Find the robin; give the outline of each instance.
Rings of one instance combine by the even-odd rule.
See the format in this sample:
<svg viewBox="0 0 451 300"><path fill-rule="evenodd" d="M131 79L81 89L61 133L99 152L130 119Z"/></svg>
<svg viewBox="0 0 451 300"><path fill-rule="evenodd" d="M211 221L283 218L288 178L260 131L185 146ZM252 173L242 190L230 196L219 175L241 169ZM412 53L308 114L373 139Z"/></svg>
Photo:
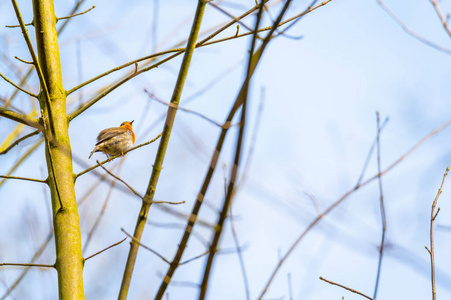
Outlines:
<svg viewBox="0 0 451 300"><path fill-rule="evenodd" d="M90 158L94 152L104 152L110 160L110 156L120 155L118 154L124 155L124 152L131 148L135 141L135 135L133 131L132 126L133 121L129 122L128 121L124 122L118 127L108 128L101 131L98 136L96 145L89 157Z"/></svg>

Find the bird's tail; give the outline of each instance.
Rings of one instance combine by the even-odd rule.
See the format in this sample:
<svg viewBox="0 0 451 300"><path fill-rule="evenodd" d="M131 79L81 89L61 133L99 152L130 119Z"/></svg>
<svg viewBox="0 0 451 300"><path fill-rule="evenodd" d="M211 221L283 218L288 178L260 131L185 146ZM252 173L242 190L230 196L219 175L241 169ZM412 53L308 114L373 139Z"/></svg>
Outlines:
<svg viewBox="0 0 451 300"><path fill-rule="evenodd" d="M92 152L91 152L89 157L87 158L90 159L93 154L98 151L98 147L96 146Z"/></svg>

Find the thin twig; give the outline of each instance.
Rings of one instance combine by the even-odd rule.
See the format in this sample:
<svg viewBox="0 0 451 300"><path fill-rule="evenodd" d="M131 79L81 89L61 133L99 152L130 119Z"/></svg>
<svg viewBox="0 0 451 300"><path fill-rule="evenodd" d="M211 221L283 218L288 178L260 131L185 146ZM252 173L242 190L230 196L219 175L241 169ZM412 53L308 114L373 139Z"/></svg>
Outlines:
<svg viewBox="0 0 451 300"><path fill-rule="evenodd" d="M309 8L303 12L286 20L281 22L278 26L279 27L284 25L290 22L295 21L300 18L309 13L319 8L332 1L333 0L327 0L313 7ZM248 36L252 34L252 32L247 32L242 34L231 36L224 38L208 42L207 42L201 46L204 46L219 43L237 38ZM273 26L267 26L269 27L259 28L258 32L273 30Z"/></svg>
<svg viewBox="0 0 451 300"><path fill-rule="evenodd" d="M287 23L288 22L295 21L291 23L282 31L279 34L286 36L293 39L298 39L302 38L302 36L296 37L291 37L286 35L285 32L289 30L292 27L298 22L300 21L303 16L309 13L314 10L323 6L330 2L332 0L327 0L315 6L313 5L315 5L317 1L312 2L306 10L299 14L289 19L288 19L281 23L282 25Z"/></svg>
<svg viewBox="0 0 451 300"><path fill-rule="evenodd" d="M83 12L78 13L63 17L59 18L57 18L57 21L65 19L67 19L78 16L85 14L90 11L94 9L96 7L95 5L93 6L87 10Z"/></svg>
<svg viewBox="0 0 451 300"><path fill-rule="evenodd" d="M73 8L69 14L70 15L72 15L76 13L76 12L84 2L86 0L80 0L76 2ZM59 36L65 28L68 23L71 19L71 18L67 19L66 19L58 30L57 32Z"/></svg>
<svg viewBox="0 0 451 300"><path fill-rule="evenodd" d="M173 126L177 111L177 109L172 107L168 107L163 133L153 165L152 172L140 211L137 220L133 236L139 242L142 236L144 230L150 207L154 197L160 174L166 153ZM185 83L198 36L204 13L206 4L200 0L197 5L186 48L179 71L171 99L171 103L178 105L180 101L181 96ZM127 296L139 248L136 244L131 243L131 245L125 268L118 299L125 300ZM161 299L163 295L159 297Z"/></svg>
<svg viewBox="0 0 451 300"><path fill-rule="evenodd" d="M45 264L40 264L22 263L0 263L0 267L9 266L26 267L34 267L51 268L55 268L55 265Z"/></svg>
<svg viewBox="0 0 451 300"><path fill-rule="evenodd" d="M31 264L35 262L42 254L47 246L50 242L53 236L53 230L50 230L50 231L46 239L35 253L30 261ZM8 289L5 293L0 299L1 300L3 300L7 298L10 294L19 284L26 275L30 269L30 267L28 267L24 269L20 275Z"/></svg>
<svg viewBox="0 0 451 300"><path fill-rule="evenodd" d="M83 83L67 91L68 95L81 88L99 79L112 73L120 70L141 61L147 60L164 55L172 53L176 53L160 62L146 68L145 67L146 71L152 68L157 67L164 62L176 57L184 52L187 48L178 48L156 53L134 60L112 69L86 81ZM228 23L220 28L212 34L205 38L201 41L196 44L195 47L201 47L206 45L206 42L210 40L225 30L237 22L233 20ZM244 18L252 13L259 7L257 5L237 18L240 19ZM79 113L75 112L71 116L75 117ZM270 0L264 0L265 3ZM143 69L139 70L143 72Z"/></svg>
<svg viewBox="0 0 451 300"><path fill-rule="evenodd" d="M184 108L172 103L168 103L162 100L157 97L152 93L144 89L145 93L147 93L150 98L157 101L158 102L167 106L175 108L185 112L191 113L198 116L207 121L219 127L224 128L229 128L232 126L237 125L235 124L233 125L229 122L224 123L226 124L221 124L213 120L198 112L194 111Z"/></svg>
<svg viewBox="0 0 451 300"><path fill-rule="evenodd" d="M186 225L185 230L173 261L162 282L156 297L158 299L162 299L166 289L170 282L173 275L174 274L188 243L194 224L202 224L201 220L199 220L198 215L212 178L215 171L220 154L224 144L228 129L222 129L216 145L215 150L210 161L208 170L196 199L196 203L193 207L191 214ZM226 119L230 123L243 102L244 92L243 86L239 94L234 103ZM258 5L241 16L243 17L247 14L249 14L260 7L260 5ZM260 58L259 53L255 53L254 56L256 62ZM256 65L254 63L252 71L255 70ZM204 41L209 39L212 35L203 40ZM211 227L216 229L216 225ZM202 41L197 44L201 44L204 42ZM267 1L263 1L265 4Z"/></svg>
<svg viewBox="0 0 451 300"><path fill-rule="evenodd" d="M209 253L209 250L208 250L203 253L199 255L187 260L178 264L180 265L178 266L186 264L190 262L205 256Z"/></svg>
<svg viewBox="0 0 451 300"><path fill-rule="evenodd" d="M319 277L319 279L324 281L330 284L338 286L351 292L357 294L370 300L374 300L374 299L358 291L345 286L331 281L326 279L322 277Z"/></svg>
<svg viewBox="0 0 451 300"><path fill-rule="evenodd" d="M120 244L126 240L128 238L124 238L124 239L116 243L111 245L104 249L86 258L85 261L86 261L102 253L107 250Z"/></svg>
<svg viewBox="0 0 451 300"><path fill-rule="evenodd" d="M316 224L320 222L322 218L326 216L353 193L359 189L365 186L381 176L387 173L400 163L414 151L425 142L451 124L451 118L444 123L435 129L427 135L400 157L393 163L383 171L373 176L347 192L326 209L323 213L315 218L300 235L294 242L285 254L280 260L271 274L270 277L258 299L262 299L272 282L278 272L288 257L299 244L306 235Z"/></svg>
<svg viewBox="0 0 451 300"><path fill-rule="evenodd" d="M440 209L439 207L437 211L435 211L435 208L439 197L441 195L444 183L449 171L449 167L447 167L446 171L443 177L441 185L433 202L431 211L430 228L430 250L426 247L425 247L428 252L429 252L431 261L431 275L432 295L432 299L435 300L436 298L435 272L434 250L433 233L433 227L435 219Z"/></svg>
<svg viewBox="0 0 451 300"><path fill-rule="evenodd" d="M153 221L148 220L147 223L147 224L161 228L168 229L182 229L184 228L184 224L172 223L161 223ZM194 231L192 233L194 237L198 239L198 241L204 245L207 250L210 246L209 242L205 240L201 233Z"/></svg>
<svg viewBox="0 0 451 300"><path fill-rule="evenodd" d="M368 152L365 162L358 180L357 181L356 186L360 185L360 183L362 182L364 175L365 177L366 170L369 164L370 160L371 157L375 147L376 147L377 143L377 135L376 137ZM381 133L383 129L387 123L388 123L389 119L387 116L384 121L380 127L380 131Z"/></svg>
<svg viewBox="0 0 451 300"><path fill-rule="evenodd" d="M82 15L94 9L97 6L94 6L85 11L80 13L74 14L69 15L64 17L58 18L55 20L58 22L60 20L68 19L74 17ZM4 27L11 28L17 28L22 26L20 25L7 25ZM23 25L26 26L34 25L32 21L31 23L27 23Z"/></svg>
<svg viewBox="0 0 451 300"><path fill-rule="evenodd" d="M43 74L42 69L39 63L39 61L35 52L32 45L31 41L24 23L18 6L16 0L11 0L12 3L16 14L17 19L19 22L22 32L24 38L32 58L34 66L35 66L42 90L43 90L47 101L50 101L50 97L46 81ZM51 114L50 105L48 109L49 113L50 114ZM53 126L51 126L52 133L54 132L53 130Z"/></svg>
<svg viewBox="0 0 451 300"><path fill-rule="evenodd" d="M212 2L214 1L211 1L201 0L207 3L222 13L234 20L249 31L252 32L253 30L244 23L238 18L229 13L228 12L217 5ZM260 37L257 38L261 39Z"/></svg>
<svg viewBox="0 0 451 300"><path fill-rule="evenodd" d="M251 299L250 296L249 282L248 279L244 262L244 259L241 251L239 242L234 223L234 218L232 208L233 200L230 204L230 222L231 230L234 241L236 247L242 275L243 277L243 282L246 294L246 299L249 300Z"/></svg>
<svg viewBox="0 0 451 300"><path fill-rule="evenodd" d="M376 0L376 1L381 7L405 32L416 39L430 47L445 53L447 54L451 54L451 50L443 47L435 43L434 43L423 37L418 34L405 25L402 20L395 15L381 0Z"/></svg>
<svg viewBox="0 0 451 300"><path fill-rule="evenodd" d="M21 26L19 25L5 25L5 27L10 28L18 28ZM24 26L29 26L33 25L33 23L25 23Z"/></svg>
<svg viewBox="0 0 451 300"><path fill-rule="evenodd" d="M107 75L126 67L134 64L137 62L149 59L171 53L175 53L175 54L159 62L131 74L110 87L109 89L101 93L95 98L90 100L82 107L73 112L69 115L69 119L71 120L76 117L111 92L132 78L142 73L157 67L185 52L186 48L176 48L140 58L110 70L95 77L71 89L67 93L68 95L84 86L93 82ZM210 45L232 39L246 36L252 34L252 32L226 38L209 42L208 41L235 23L237 21L233 20L206 38L196 44L194 48ZM327 0L320 4L307 10L302 13L283 22L280 22L279 27L298 18L322 6L331 1L332 0ZM237 19L241 19L255 11L258 6L246 12ZM257 32L273 30L272 26L261 29ZM264 3L269 1L265 0Z"/></svg>
<svg viewBox="0 0 451 300"><path fill-rule="evenodd" d="M3 105L4 103L3 107L4 109L11 108L17 112L22 114L23 115L27 115L27 113L21 109L20 109L16 106L12 105L9 101L9 100L7 101L6 99L0 98L0 101ZM17 89L13 90L16 92L17 92ZM34 102L32 105L34 106Z"/></svg>
<svg viewBox="0 0 451 300"><path fill-rule="evenodd" d="M16 56L14 56L14 58L26 64L34 65L35 64L31 61L27 61L20 58Z"/></svg>
<svg viewBox="0 0 451 300"><path fill-rule="evenodd" d="M170 264L170 261L168 260L160 254L154 250L147 246L143 244L134 237L128 233L122 228L121 227L121 231L123 231L128 237L132 239L132 243L136 243L140 246L154 254L164 261L168 264Z"/></svg>
<svg viewBox="0 0 451 300"><path fill-rule="evenodd" d="M450 37L451 37L451 32L448 26L447 18L446 17L441 11L436 0L430 0L430 1L434 8L437 14L440 19L445 30Z"/></svg>
<svg viewBox="0 0 451 300"><path fill-rule="evenodd" d="M377 134L376 138L377 142L377 159L378 181L380 197L380 208L381 218L382 232L381 241L379 249L379 255L377 272L374 291L373 298L376 299L379 283L381 271L382 261L385 242L386 225L386 218L384 200L382 184L381 171L382 171L381 166L380 140L380 134L381 130L379 112L376 113L377 127Z"/></svg>
<svg viewBox="0 0 451 300"><path fill-rule="evenodd" d="M6 175L9 176L24 162L27 157L37 149L44 140L45 139L41 139L38 141L27 150L20 158L10 169L7 173ZM0 185L1 187L6 180L6 179L4 179L0 181Z"/></svg>
<svg viewBox="0 0 451 300"><path fill-rule="evenodd" d="M142 199L143 199L143 197L127 183L124 180L110 172L109 170L104 167L102 163L98 160L96 161L100 166L100 167L106 171L106 172L117 180L118 180L124 184L128 188L137 196Z"/></svg>
<svg viewBox="0 0 451 300"><path fill-rule="evenodd" d="M166 206L157 206L155 207L167 213L184 220L184 221L188 221L196 219L196 224L212 230L216 230L215 224L213 224L203 219L197 217L197 215L190 214L186 214L175 210L170 207Z"/></svg>
<svg viewBox="0 0 451 300"><path fill-rule="evenodd" d="M199 300L205 299L206 295L211 271L214 259L218 246L220 237L224 227L224 223L234 194L234 190L237 179L239 169L242 163L242 151L245 133L246 115L250 81L255 67L260 60L259 59L264 51L272 35L273 30L270 31L260 47L256 51L257 37L258 37L257 32L259 28L264 6L262 2L259 6L259 10L257 16L253 32L253 36L248 59L245 79L240 92L242 103L239 133L238 133L232 170L231 170L229 182L227 190L227 194L224 200L223 206L217 222L217 228L212 239L210 250L205 267L199 296ZM287 9L291 1L288 0L284 6L274 26L276 28ZM254 59L255 55L259 55L255 61Z"/></svg>
<svg viewBox="0 0 451 300"><path fill-rule="evenodd" d="M35 182L43 183L47 184L47 181L45 180L30 178L23 177L11 176L0 175L0 178L11 179L21 180Z"/></svg>
<svg viewBox="0 0 451 300"><path fill-rule="evenodd" d="M176 202L172 201L151 201L147 203L158 204L167 204L178 205L186 203L186 201L180 201Z"/></svg>
<svg viewBox="0 0 451 300"><path fill-rule="evenodd" d="M85 242L82 249L82 253L84 253L89 245L93 235L99 224L105 212L110 198L113 190L116 183L116 181L112 181L108 192L103 204L101 210L94 223L94 224L88 234ZM117 174L119 174L125 160L126 159L124 159L120 161L119 166L117 172ZM107 173L110 174L110 171L107 170ZM102 166L102 168L106 169Z"/></svg>

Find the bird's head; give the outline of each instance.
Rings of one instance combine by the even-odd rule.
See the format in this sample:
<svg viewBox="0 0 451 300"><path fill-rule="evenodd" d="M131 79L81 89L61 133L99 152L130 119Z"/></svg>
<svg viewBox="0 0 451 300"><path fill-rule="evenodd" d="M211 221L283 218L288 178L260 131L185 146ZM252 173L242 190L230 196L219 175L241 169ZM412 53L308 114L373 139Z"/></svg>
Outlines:
<svg viewBox="0 0 451 300"><path fill-rule="evenodd" d="M122 127L132 130L132 124L134 121L134 120L130 122L128 121L123 122L120 126L121 127Z"/></svg>

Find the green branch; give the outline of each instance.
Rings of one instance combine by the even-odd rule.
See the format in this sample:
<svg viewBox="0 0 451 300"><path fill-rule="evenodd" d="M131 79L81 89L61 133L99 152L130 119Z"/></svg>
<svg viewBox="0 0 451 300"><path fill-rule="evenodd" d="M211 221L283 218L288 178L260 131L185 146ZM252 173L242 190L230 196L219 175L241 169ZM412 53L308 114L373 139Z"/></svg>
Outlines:
<svg viewBox="0 0 451 300"><path fill-rule="evenodd" d="M0 116L2 116L11 120L30 126L39 130L40 132L43 129L38 120L30 118L22 114L0 107Z"/></svg>
<svg viewBox="0 0 451 300"><path fill-rule="evenodd" d="M134 238L139 242L141 238L147 219L149 209L154 196L156 187L169 141L177 109L178 108L169 105L167 116L163 133L153 167L152 173L137 221L134 234ZM201 23L206 3L200 0L198 3L185 54L182 62L177 80L171 100L172 104L178 105L187 75L190 63L194 50L198 36ZM127 296L136 259L139 248L139 244L132 242L124 273L118 300L125 300Z"/></svg>

